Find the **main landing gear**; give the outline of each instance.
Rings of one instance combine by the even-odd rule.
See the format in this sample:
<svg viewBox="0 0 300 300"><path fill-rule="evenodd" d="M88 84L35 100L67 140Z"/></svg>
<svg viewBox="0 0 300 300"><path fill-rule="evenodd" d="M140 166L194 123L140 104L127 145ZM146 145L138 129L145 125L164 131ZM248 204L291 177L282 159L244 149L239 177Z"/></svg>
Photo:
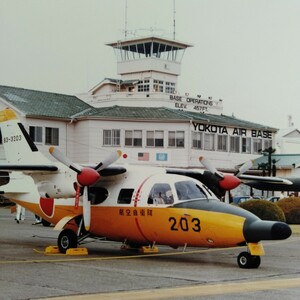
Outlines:
<svg viewBox="0 0 300 300"><path fill-rule="evenodd" d="M65 229L61 231L58 237L58 247L60 252L62 253L66 253L67 250L71 248L77 248L78 244L78 238L76 234L73 230L69 229Z"/></svg>
<svg viewBox="0 0 300 300"><path fill-rule="evenodd" d="M257 268L260 266L261 260L260 256L252 255L248 252L244 251L239 254L237 260L238 266L241 268L248 269L253 268Z"/></svg>
<svg viewBox="0 0 300 300"><path fill-rule="evenodd" d="M71 229L63 229L60 233L58 237L57 244L60 252L62 253L66 253L68 249L75 248L77 248L80 243L85 239L90 236L89 232L87 232L84 228L82 217L79 222L77 233L76 233Z"/></svg>

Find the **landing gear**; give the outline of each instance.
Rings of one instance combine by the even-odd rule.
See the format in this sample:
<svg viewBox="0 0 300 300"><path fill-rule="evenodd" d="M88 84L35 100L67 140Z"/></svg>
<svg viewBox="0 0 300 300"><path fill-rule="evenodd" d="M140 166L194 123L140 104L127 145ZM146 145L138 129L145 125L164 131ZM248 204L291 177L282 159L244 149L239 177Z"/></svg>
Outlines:
<svg viewBox="0 0 300 300"><path fill-rule="evenodd" d="M238 255L237 262L240 268L248 269L253 268L257 268L260 266L261 260L260 256L254 256L247 252L242 252Z"/></svg>
<svg viewBox="0 0 300 300"><path fill-rule="evenodd" d="M65 229L59 234L58 241L58 247L60 252L62 253L66 253L67 250L71 248L77 248L78 243L78 239L76 233L70 229Z"/></svg>

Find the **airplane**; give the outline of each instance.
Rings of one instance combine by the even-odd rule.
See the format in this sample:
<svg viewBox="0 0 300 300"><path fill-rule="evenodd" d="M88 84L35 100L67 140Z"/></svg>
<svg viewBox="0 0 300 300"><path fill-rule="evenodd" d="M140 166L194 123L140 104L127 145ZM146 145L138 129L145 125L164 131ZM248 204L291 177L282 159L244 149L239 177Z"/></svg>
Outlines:
<svg viewBox="0 0 300 300"><path fill-rule="evenodd" d="M238 267L247 269L259 267L264 250L261 240L285 240L292 234L290 227L282 222L264 221L244 209L220 201L208 186L196 178L212 180L211 185L217 185L222 189L230 190L240 184L241 180L234 175L220 173L211 167L213 172L204 173L186 170L136 165L116 165L117 159L126 157L119 151L113 153L96 165L84 166L76 164L62 154L57 148L51 147L49 151L55 160L49 159L39 151L13 110L8 108L0 111L0 123L6 162L0 165L2 180L0 191L6 197L55 225L54 229L60 230L57 243L60 253L66 253L69 249L76 248L88 237L93 238L102 237L108 240L121 242L124 249L137 249L145 253L157 251L157 245L167 245L173 248L184 247L192 247L223 248L239 246L247 246L247 250L240 253L237 258Z"/></svg>

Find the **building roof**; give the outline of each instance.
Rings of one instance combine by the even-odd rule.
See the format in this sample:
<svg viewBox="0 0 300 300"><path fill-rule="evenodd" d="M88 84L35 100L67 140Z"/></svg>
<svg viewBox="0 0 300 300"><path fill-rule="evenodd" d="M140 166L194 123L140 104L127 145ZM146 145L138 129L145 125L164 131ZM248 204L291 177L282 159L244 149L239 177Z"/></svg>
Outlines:
<svg viewBox="0 0 300 300"><path fill-rule="evenodd" d="M14 108L20 111L27 116L45 117L56 118L71 118L75 115L79 115L83 113L87 114L89 111L93 110L93 107L74 96L60 94L26 89L6 86L0 86L0 98L1 98Z"/></svg>
<svg viewBox="0 0 300 300"><path fill-rule="evenodd" d="M278 132L278 137L283 138L299 138L300 136L300 131L296 128L292 127L288 127L290 128L280 129Z"/></svg>
<svg viewBox="0 0 300 300"><path fill-rule="evenodd" d="M215 125L226 126L233 126L243 128L251 128L259 130L263 130L276 131L276 129L271 127L239 119L232 116L207 114L194 112L182 111L174 109L162 107L139 107L117 106L95 108L74 96L60 94L5 86L0 86L0 96L7 104L20 111L27 117L52 118L74 119L87 118L91 117L103 119L126 120L138 120L175 121L180 121L185 122L190 121L201 122Z"/></svg>
<svg viewBox="0 0 300 300"><path fill-rule="evenodd" d="M119 40L114 42L108 43L105 45L110 46L116 48L126 47L133 44L137 45L142 43L153 42L173 46L173 50L175 48L180 49L184 49L188 47L192 47L194 45L185 42L181 42L173 39L169 39L161 37L150 35L152 36L142 37L137 37L123 40ZM133 50L131 51L135 51L139 52L141 51ZM141 49L142 53L143 52L145 50Z"/></svg>

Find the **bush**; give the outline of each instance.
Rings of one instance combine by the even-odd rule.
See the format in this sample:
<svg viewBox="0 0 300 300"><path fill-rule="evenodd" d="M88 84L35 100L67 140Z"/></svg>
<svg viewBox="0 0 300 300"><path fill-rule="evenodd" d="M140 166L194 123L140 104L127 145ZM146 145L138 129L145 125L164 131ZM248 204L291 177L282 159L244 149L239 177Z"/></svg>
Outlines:
<svg viewBox="0 0 300 300"><path fill-rule="evenodd" d="M284 213L286 218L286 222L289 224L300 224L300 198L298 197L288 197L290 198L286 198L279 200L280 201L276 202L276 205L281 208Z"/></svg>
<svg viewBox="0 0 300 300"><path fill-rule="evenodd" d="M248 211L249 211L258 217L263 220L275 221L279 221L284 222L286 221L285 215L281 208L274 203L266 200L251 200L244 202L239 205L242 208Z"/></svg>

